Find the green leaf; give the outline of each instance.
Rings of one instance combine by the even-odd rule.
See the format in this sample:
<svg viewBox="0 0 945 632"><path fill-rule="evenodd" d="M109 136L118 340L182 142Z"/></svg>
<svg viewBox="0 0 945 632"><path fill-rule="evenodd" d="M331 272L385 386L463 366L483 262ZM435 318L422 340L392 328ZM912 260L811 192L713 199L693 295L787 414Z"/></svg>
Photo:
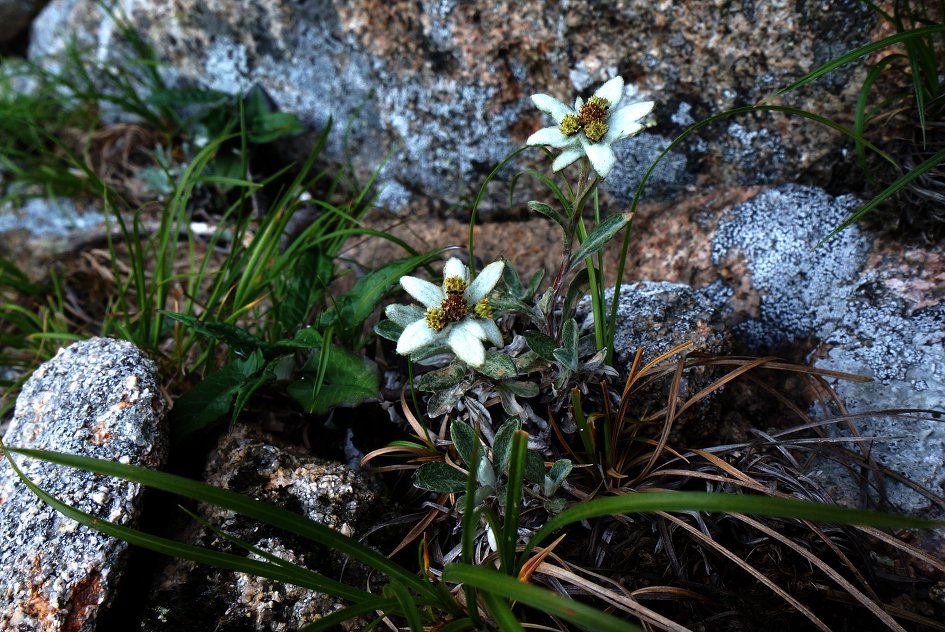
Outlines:
<svg viewBox="0 0 945 632"><path fill-rule="evenodd" d="M493 459L497 470L503 473L507 472L512 439L515 432L521 429L521 421L516 417L512 417L502 424L494 436L492 451L493 451Z"/></svg>
<svg viewBox="0 0 945 632"><path fill-rule="evenodd" d="M516 373L515 364L509 356L500 352L490 351L486 351L485 356L485 360L482 366L475 368L478 372L495 380L504 380L510 378L515 377Z"/></svg>
<svg viewBox="0 0 945 632"><path fill-rule="evenodd" d="M448 413L453 410L457 403L464 395L469 385L468 383L464 381L450 388L435 393L427 402L427 416L433 418L441 416Z"/></svg>
<svg viewBox="0 0 945 632"><path fill-rule="evenodd" d="M279 341L279 346L286 346L306 348L312 348L321 347L324 342L324 334L320 331L312 327L308 327L298 330L290 341Z"/></svg>
<svg viewBox="0 0 945 632"><path fill-rule="evenodd" d="M460 563L446 565L443 572L443 579L448 582L469 586L507 599L511 599L594 632L642 632L642 628L585 604L542 588L521 582L516 577L506 575L492 568Z"/></svg>
<svg viewBox="0 0 945 632"><path fill-rule="evenodd" d="M302 324L312 309L321 299L325 289L331 283L334 272L333 260L316 248L298 255L289 272L290 276L276 306L276 317L283 334L291 334Z"/></svg>
<svg viewBox="0 0 945 632"><path fill-rule="evenodd" d="M503 269L502 275L505 286L509 293L517 299L522 299L524 292L524 287L517 272L510 262L505 259L505 265Z"/></svg>
<svg viewBox="0 0 945 632"><path fill-rule="evenodd" d="M473 448L474 443L476 440L474 430L466 423L459 420L454 420L450 426L450 433L452 441L460 457L467 467L471 467Z"/></svg>
<svg viewBox="0 0 945 632"><path fill-rule="evenodd" d="M530 300L537 292L540 284L544 276L544 270L540 269L534 273L530 280L527 288L523 297L526 300Z"/></svg>
<svg viewBox="0 0 945 632"><path fill-rule="evenodd" d="M552 515L556 515L562 512L567 506L567 500L564 498L550 498L543 501L543 506L548 513Z"/></svg>
<svg viewBox="0 0 945 632"><path fill-rule="evenodd" d="M547 204L535 201L529 201L528 206L530 209L554 221L566 232L568 231L566 219L557 211Z"/></svg>
<svg viewBox="0 0 945 632"><path fill-rule="evenodd" d="M467 368L462 362L456 362L445 367L424 374L416 381L416 389L426 392L438 392L450 388L463 381L467 374Z"/></svg>
<svg viewBox="0 0 945 632"><path fill-rule="evenodd" d="M245 385L249 384L264 365L264 359L261 352L257 351L245 359L232 362L212 373L176 400L169 416L172 429L175 435L180 436L188 435L205 427L228 412L235 397Z"/></svg>
<svg viewBox="0 0 945 632"><path fill-rule="evenodd" d="M526 454L524 477L531 482L540 485L544 484L545 470L544 461L540 453L530 449Z"/></svg>
<svg viewBox="0 0 945 632"><path fill-rule="evenodd" d="M539 396L540 390L539 385L534 382L513 380L507 380L497 385L497 388L506 390L517 396L528 398Z"/></svg>
<svg viewBox="0 0 945 632"><path fill-rule="evenodd" d="M347 292L337 299L336 308L323 313L319 321L322 328L331 325L340 326L348 332L359 328L372 312L381 299L399 280L403 276L438 256L438 252L432 252L423 255L397 260L365 275Z"/></svg>
<svg viewBox="0 0 945 632"><path fill-rule="evenodd" d="M616 214L606 219L598 225L594 229L581 244L577 251L569 258L568 271L573 269L587 258L600 250L623 228L628 224L631 216L627 214Z"/></svg>
<svg viewBox="0 0 945 632"><path fill-rule="evenodd" d="M462 491L466 488L466 474L441 461L423 463L414 473L414 485L419 488L440 493L456 493Z"/></svg>
<svg viewBox="0 0 945 632"><path fill-rule="evenodd" d="M528 347L542 358L550 362L555 362L554 352L557 346L554 340L550 337L537 331L532 330L528 330L523 333Z"/></svg>
<svg viewBox="0 0 945 632"><path fill-rule="evenodd" d="M549 497L554 495L560 486L565 480L572 470L572 462L568 459L558 459L552 466L550 470L544 477L544 495Z"/></svg>
<svg viewBox="0 0 945 632"><path fill-rule="evenodd" d="M899 178L879 194L849 217L822 239L818 243L815 247L818 247L841 231L848 227L885 200L931 169L941 164L945 164L945 151L944 149L926 160Z"/></svg>
<svg viewBox="0 0 945 632"><path fill-rule="evenodd" d="M398 341L405 328L391 320L380 320L373 328L374 333L380 337L394 342Z"/></svg>
<svg viewBox="0 0 945 632"><path fill-rule="evenodd" d="M569 524L598 517L665 511L683 512L688 511L735 513L784 518L793 518L824 523L862 525L884 528L924 528L945 527L945 521L926 520L909 516L867 511L813 502L757 495L722 493L680 492L653 492L649 493L634 493L620 496L597 498L574 505L549 521L531 538L520 558L524 561L533 548L538 545L553 532Z"/></svg>
<svg viewBox="0 0 945 632"><path fill-rule="evenodd" d="M562 332L562 346L554 350L553 355L556 360L564 367L572 371L576 371L578 367L579 339L576 321L572 318L567 320L564 324Z"/></svg>
<svg viewBox="0 0 945 632"><path fill-rule="evenodd" d="M315 373L309 365L301 380L290 384L287 389L289 395L309 412L322 415L335 406L352 406L377 398L379 390L379 372L376 364L367 359L349 352L337 346L332 346L329 353L323 382L320 388L316 388Z"/></svg>
<svg viewBox="0 0 945 632"><path fill-rule="evenodd" d="M171 312L163 312L168 318L180 322L201 334L217 341L224 342L239 356L246 357L258 350L271 354L274 347L266 341L249 333L242 329L233 325L209 319L200 319L191 315Z"/></svg>

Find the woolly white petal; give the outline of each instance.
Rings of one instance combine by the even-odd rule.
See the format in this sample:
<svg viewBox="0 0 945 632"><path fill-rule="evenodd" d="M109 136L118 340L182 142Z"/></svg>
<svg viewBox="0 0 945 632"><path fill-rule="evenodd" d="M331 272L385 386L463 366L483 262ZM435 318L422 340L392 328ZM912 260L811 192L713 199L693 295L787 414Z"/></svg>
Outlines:
<svg viewBox="0 0 945 632"><path fill-rule="evenodd" d="M566 114L574 114L574 111L564 103L549 95L541 94L531 95L531 99L537 108L543 112L549 115L554 119L556 123L560 123Z"/></svg>
<svg viewBox="0 0 945 632"><path fill-rule="evenodd" d="M609 103L611 108L614 108L622 98L624 89L624 83L622 77L618 76L611 79L605 83L595 91L594 96L606 99Z"/></svg>
<svg viewBox="0 0 945 632"><path fill-rule="evenodd" d="M400 283L404 290L414 298L428 308L433 307L437 307L441 304L445 297L443 290L438 286L425 280L410 276L405 276L400 278Z"/></svg>
<svg viewBox="0 0 945 632"><path fill-rule="evenodd" d="M654 105L654 101L645 101L631 104L616 111L608 118L607 123L609 127L607 138L613 137L614 140L625 138L637 133L645 127L640 121L650 113L653 109Z"/></svg>
<svg viewBox="0 0 945 632"><path fill-rule="evenodd" d="M487 340L487 334L482 324L485 321L481 319L467 318L462 321L454 325L453 328L461 328L466 330L466 332L480 340Z"/></svg>
<svg viewBox="0 0 945 632"><path fill-rule="evenodd" d="M580 158L585 154L583 147L571 147L566 149L559 154L554 161L552 167L555 172L560 171Z"/></svg>
<svg viewBox="0 0 945 632"><path fill-rule="evenodd" d="M443 270L443 278L458 277L462 279L464 283L468 282L468 268L457 258L452 256L445 264Z"/></svg>
<svg viewBox="0 0 945 632"><path fill-rule="evenodd" d="M601 144L609 145L615 142L630 137L645 129L645 125L638 123L630 123L622 128L611 127L603 138L602 137Z"/></svg>
<svg viewBox="0 0 945 632"><path fill-rule="evenodd" d="M425 315L423 309L416 305L412 304L408 305L402 304L390 304L385 309L385 315L389 319L402 327L405 327L416 320L423 319Z"/></svg>
<svg viewBox="0 0 945 632"><path fill-rule="evenodd" d="M487 296L493 290L502 274L504 267L504 262L500 261L496 261L485 267L465 291L465 298L470 305L474 305Z"/></svg>
<svg viewBox="0 0 945 632"><path fill-rule="evenodd" d="M607 176L613 167L616 161L616 157L613 151L609 145L603 142L593 143L581 140L584 150L588 157L594 170L603 178Z"/></svg>
<svg viewBox="0 0 945 632"><path fill-rule="evenodd" d="M558 127L548 127L541 129L529 136L526 141L526 145L531 146L536 146L547 145L556 148L562 148L574 144L578 140L573 136L570 137L562 133Z"/></svg>
<svg viewBox="0 0 945 632"><path fill-rule="evenodd" d="M475 321L467 320L452 327L447 338L447 343L458 358L470 366L477 367L483 365L485 358L485 350L480 338L473 333L473 324L478 325ZM477 327L481 332L481 326Z"/></svg>
<svg viewBox="0 0 945 632"><path fill-rule="evenodd" d="M492 319L481 319L479 322L486 334L489 341L497 347L502 347L504 344L501 333L496 324Z"/></svg>
<svg viewBox="0 0 945 632"><path fill-rule="evenodd" d="M432 344L438 337L438 333L428 326L425 320L419 320L410 324L406 327L398 340L396 352L402 355L408 355L421 348Z"/></svg>

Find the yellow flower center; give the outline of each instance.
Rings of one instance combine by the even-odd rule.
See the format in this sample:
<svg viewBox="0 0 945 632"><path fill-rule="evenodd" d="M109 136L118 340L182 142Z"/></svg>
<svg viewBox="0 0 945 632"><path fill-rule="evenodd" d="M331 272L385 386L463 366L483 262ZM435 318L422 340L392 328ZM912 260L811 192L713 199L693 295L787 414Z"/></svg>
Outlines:
<svg viewBox="0 0 945 632"><path fill-rule="evenodd" d="M578 117L572 114L565 115L560 124L559 128L562 133L567 136L571 136L581 130L582 125Z"/></svg>
<svg viewBox="0 0 945 632"><path fill-rule="evenodd" d="M447 324L444 310L438 307L430 307L425 314L425 319L428 326L435 331L441 331Z"/></svg>
<svg viewBox="0 0 945 632"><path fill-rule="evenodd" d="M595 120L587 124L584 129L586 137L594 144L602 139L609 129L606 123L601 120Z"/></svg>
<svg viewBox="0 0 945 632"><path fill-rule="evenodd" d="M492 319L493 310L488 298L486 297L479 301L474 308L474 312L477 317L481 318Z"/></svg>
<svg viewBox="0 0 945 632"><path fill-rule="evenodd" d="M582 105L577 115L567 114L562 118L559 128L562 134L569 137L583 130L589 141L593 143L599 142L606 134L609 128L605 121L608 115L610 104L608 100L598 96L592 96L587 103Z"/></svg>

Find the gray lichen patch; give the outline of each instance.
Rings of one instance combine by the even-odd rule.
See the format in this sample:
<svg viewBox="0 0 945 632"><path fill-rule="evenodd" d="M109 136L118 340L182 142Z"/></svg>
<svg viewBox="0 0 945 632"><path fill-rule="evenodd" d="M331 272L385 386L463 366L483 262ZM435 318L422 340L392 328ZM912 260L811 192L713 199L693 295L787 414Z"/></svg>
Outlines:
<svg viewBox="0 0 945 632"><path fill-rule="evenodd" d="M23 389L17 401L14 418L3 440L9 446L28 447L82 455L153 468L163 465L167 448L163 420L166 404L158 385L154 363L130 343L99 338L75 343L36 370ZM42 503L8 467L3 470L0 492L0 539L4 543L0 559L0 630L93 631L97 613L109 600L120 577L127 544L80 525ZM135 484L17 457L24 474L52 495L82 511L122 525L135 523L142 488Z"/></svg>
<svg viewBox="0 0 945 632"><path fill-rule="evenodd" d="M762 193L748 201L735 206L723 216L712 244L712 262L717 265L741 261L750 277L753 288L761 297L759 319L747 321L736 329L736 334L748 348L770 348L787 340L823 333L827 324L843 317L846 308L844 300L864 263L869 246L868 240L854 225L819 248L813 248L818 241L853 212L860 203L854 196L833 197L818 188L795 185L785 185Z"/></svg>
<svg viewBox="0 0 945 632"><path fill-rule="evenodd" d="M721 221L713 243L713 262L720 265L733 297L741 297L742 304L734 307L729 302L729 316L741 310L734 333L745 352L764 353L782 344L811 338L820 342L810 356L816 367L869 376L873 382L832 381L835 389L852 413L916 407L945 412L945 307L936 276L941 270L940 257L911 254L913 260L929 262L932 271L916 271L854 225L815 249L819 240L856 210L861 202L851 196L833 197L819 189L790 185L770 190L732 208ZM945 494L945 428L941 421L878 415L857 422L862 435L886 438L872 442L870 450L875 460L940 495ZM857 505L859 485L836 468L824 466L821 478L844 500ZM927 500L892 481L886 485L891 505L903 511L922 512L930 506Z"/></svg>

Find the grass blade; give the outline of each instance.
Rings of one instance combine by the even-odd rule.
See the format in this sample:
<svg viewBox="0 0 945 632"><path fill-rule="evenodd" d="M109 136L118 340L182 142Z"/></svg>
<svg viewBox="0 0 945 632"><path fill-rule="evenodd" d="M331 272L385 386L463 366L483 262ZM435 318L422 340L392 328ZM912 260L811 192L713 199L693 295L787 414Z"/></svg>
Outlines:
<svg viewBox="0 0 945 632"><path fill-rule="evenodd" d="M546 613L560 618L595 632L623 632L638 631L642 632L642 628L586 605L541 588L523 583L512 577L507 576L489 568L457 563L446 566L443 574L444 580L475 587L487 593L492 593L518 601Z"/></svg>

